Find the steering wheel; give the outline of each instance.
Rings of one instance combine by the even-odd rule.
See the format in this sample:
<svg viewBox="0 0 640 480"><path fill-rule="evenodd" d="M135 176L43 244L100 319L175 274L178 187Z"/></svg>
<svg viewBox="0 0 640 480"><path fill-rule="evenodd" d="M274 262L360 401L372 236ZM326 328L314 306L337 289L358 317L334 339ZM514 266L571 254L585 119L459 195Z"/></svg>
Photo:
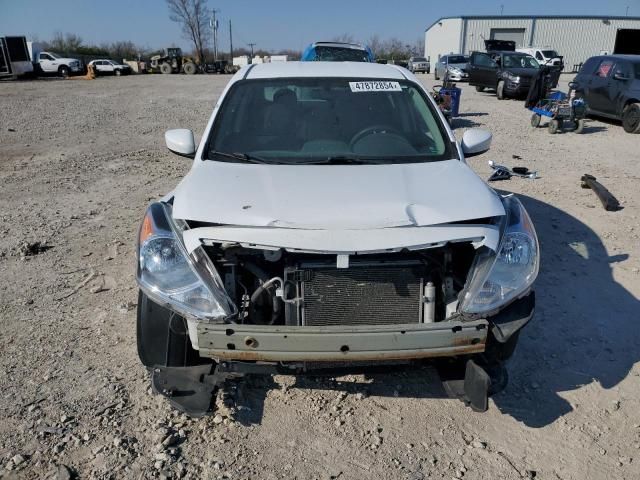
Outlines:
<svg viewBox="0 0 640 480"><path fill-rule="evenodd" d="M350 142L350 148L352 148L360 141L364 138L370 135L379 134L389 134L394 135L406 140L402 134L396 129L390 126L386 125L374 125L365 128L360 131L353 136Z"/></svg>

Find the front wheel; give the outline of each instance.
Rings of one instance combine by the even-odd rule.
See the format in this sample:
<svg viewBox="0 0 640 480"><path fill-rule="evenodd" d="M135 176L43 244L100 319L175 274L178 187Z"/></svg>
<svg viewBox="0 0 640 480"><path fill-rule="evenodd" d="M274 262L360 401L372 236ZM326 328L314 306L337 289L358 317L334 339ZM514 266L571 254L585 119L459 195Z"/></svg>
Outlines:
<svg viewBox="0 0 640 480"><path fill-rule="evenodd" d="M63 66L60 67L58 71L60 76L64 78L65 78L69 77L70 73L70 71L68 67L63 65Z"/></svg>
<svg viewBox="0 0 640 480"><path fill-rule="evenodd" d="M122 71L120 69L116 69L114 73L115 73L116 76L120 76L122 75Z"/></svg>
<svg viewBox="0 0 640 480"><path fill-rule="evenodd" d="M562 126L561 120L553 119L549 122L548 129L548 130L550 134L554 134L558 133L561 130Z"/></svg>
<svg viewBox="0 0 640 480"><path fill-rule="evenodd" d="M185 74L192 75L196 73L196 66L195 64L191 62L188 62L184 64L183 69Z"/></svg>
<svg viewBox="0 0 640 480"><path fill-rule="evenodd" d="M533 128L537 128L540 126L541 120L541 116L539 115L534 113L531 118L531 125Z"/></svg>
<svg viewBox="0 0 640 480"><path fill-rule="evenodd" d="M170 74L174 71L173 70L170 64L166 63L162 63L160 67L160 70L162 74Z"/></svg>
<svg viewBox="0 0 640 480"><path fill-rule="evenodd" d="M499 81L497 85L496 92L497 97L499 100L503 100L507 97L505 97L504 88L504 81Z"/></svg>
<svg viewBox="0 0 640 480"><path fill-rule="evenodd" d="M437 70L437 68L434 72L434 78L435 80L439 80L439 78Z"/></svg>
<svg viewBox="0 0 640 480"><path fill-rule="evenodd" d="M635 134L640 133L640 103L631 103L625 107L622 117L622 124L625 132Z"/></svg>
<svg viewBox="0 0 640 480"><path fill-rule="evenodd" d="M579 134L583 133L585 124L585 120L584 119L580 119L576 121L576 127L574 131L574 133Z"/></svg>

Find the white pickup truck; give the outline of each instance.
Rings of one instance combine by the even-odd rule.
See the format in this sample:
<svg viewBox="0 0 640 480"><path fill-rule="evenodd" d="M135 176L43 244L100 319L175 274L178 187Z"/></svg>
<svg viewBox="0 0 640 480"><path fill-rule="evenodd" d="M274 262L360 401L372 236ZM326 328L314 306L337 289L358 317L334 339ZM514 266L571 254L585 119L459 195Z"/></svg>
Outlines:
<svg viewBox="0 0 640 480"><path fill-rule="evenodd" d="M74 73L80 73L82 70L81 63L78 59L61 57L54 53L42 50L40 45L34 42L28 42L28 47L30 55L36 71L40 70L42 73L57 74L66 77Z"/></svg>

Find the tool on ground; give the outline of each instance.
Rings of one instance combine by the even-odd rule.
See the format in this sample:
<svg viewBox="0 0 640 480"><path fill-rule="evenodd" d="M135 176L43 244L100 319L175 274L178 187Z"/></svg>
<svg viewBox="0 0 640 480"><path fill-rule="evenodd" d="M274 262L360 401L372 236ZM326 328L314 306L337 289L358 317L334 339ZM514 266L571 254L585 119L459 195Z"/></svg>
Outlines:
<svg viewBox="0 0 640 480"><path fill-rule="evenodd" d="M616 211L621 209L619 202L602 184L598 182L594 176L586 174L581 177L581 188L590 189L594 191L600 200L605 210L610 211Z"/></svg>

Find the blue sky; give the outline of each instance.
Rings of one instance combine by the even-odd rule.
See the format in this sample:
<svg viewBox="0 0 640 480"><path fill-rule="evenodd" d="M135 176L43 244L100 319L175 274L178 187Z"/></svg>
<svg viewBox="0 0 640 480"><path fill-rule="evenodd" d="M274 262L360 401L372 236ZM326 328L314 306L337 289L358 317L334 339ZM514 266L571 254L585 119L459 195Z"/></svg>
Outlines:
<svg viewBox="0 0 640 480"><path fill-rule="evenodd" d="M209 0L210 6L218 9L223 24L219 34L223 51L228 50L228 19L233 21L234 48L245 47L247 42L255 42L258 48L273 50L288 48L300 50L313 40L326 40L345 33L351 34L356 40L365 41L375 33L384 38L397 37L407 43L413 43L422 36L425 28L441 16L498 14L504 4L504 14L599 15L625 15L628 6L630 16L640 16L640 0L526 0L467 2L409 0ZM43 40L51 38L55 31L77 33L86 43L97 44L119 40L130 40L142 46L158 48L174 44L189 48L189 43L182 38L179 26L169 20L165 0L0 0L0 35L16 34Z"/></svg>

